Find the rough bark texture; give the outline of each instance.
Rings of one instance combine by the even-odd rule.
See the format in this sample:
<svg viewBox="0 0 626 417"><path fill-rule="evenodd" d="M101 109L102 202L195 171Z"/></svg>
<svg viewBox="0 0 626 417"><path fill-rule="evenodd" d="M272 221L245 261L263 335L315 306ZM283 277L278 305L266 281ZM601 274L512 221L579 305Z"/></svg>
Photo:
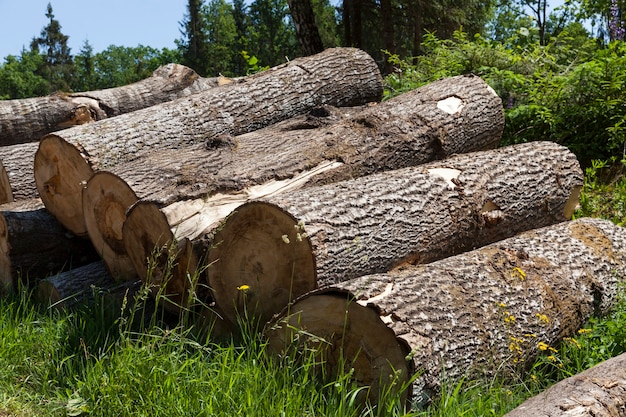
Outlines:
<svg viewBox="0 0 626 417"><path fill-rule="evenodd" d="M528 400L509 413L504 417L583 417L587 416L600 417L617 417L626 415L626 353L625 353L597 365L579 374L559 382L540 394Z"/></svg>
<svg viewBox="0 0 626 417"><path fill-rule="evenodd" d="M186 144L201 142L217 143L230 142L229 136L248 132L305 112L317 106L325 104L348 106L379 100L382 93L382 79L374 61L365 52L350 48L335 48L311 57L301 58L248 78L246 82L227 86L214 94L198 94L91 124L76 127L43 137L35 157L35 179L39 193L46 206L68 229L80 235L85 233L84 222L80 221L80 197L84 184L94 170L106 169L135 158L140 154L158 149L177 149Z"/></svg>
<svg viewBox="0 0 626 417"><path fill-rule="evenodd" d="M39 197L35 182L33 166L34 166L34 157L39 145L37 142L28 143L5 146L0 146L0 158L5 168L8 178L10 189L3 192L12 191L14 200L18 201L31 199Z"/></svg>
<svg viewBox="0 0 626 417"><path fill-rule="evenodd" d="M319 53L324 50L323 44L316 24L311 0L288 0L288 4L299 42L304 55L311 55Z"/></svg>
<svg viewBox="0 0 626 417"><path fill-rule="evenodd" d="M329 106L316 108L307 114L257 131L226 140L212 140L197 146L171 151L153 152L112 168L140 197L165 205L181 199L188 199L216 193L229 193L276 180L285 180L331 160L344 163L310 179L308 184L319 184L358 177L375 172L417 165L454 154L481 150L495 147L501 138L504 122L501 100L483 80L474 76L462 76L440 80L377 105L360 108L334 108Z"/></svg>
<svg viewBox="0 0 626 417"><path fill-rule="evenodd" d="M626 275L626 233L623 228L600 219L580 219L526 232L483 248L421 266L405 265L391 272L359 277L307 295L283 311L267 328L270 345L277 352L290 346L296 332L301 338L321 332L332 352L340 349L342 340L350 340L342 347L347 359L356 356L361 348L347 324L345 332L330 335L325 332L332 325L323 322L346 323L345 315L325 316L324 320L308 320L308 316L325 315L310 298L339 291L348 291L352 296L344 296L340 303L345 306L353 302L376 309L380 317L404 347L400 353L410 361L409 368L419 373L413 387L416 402L424 402L437 395L443 380L457 381L462 377L492 377L497 374L504 376L510 375L529 365L540 352L540 342L553 346L565 337L572 336L592 315L606 313L615 300L619 284ZM370 381L359 381L366 385L381 376L374 372ZM370 360L362 359L366 366L373 366ZM286 319L294 326L288 328L284 326ZM411 375L402 375L405 382Z"/></svg>
<svg viewBox="0 0 626 417"><path fill-rule="evenodd" d="M201 78L191 69L178 64L169 64L156 69L152 76L132 84L115 88L77 93L59 93L44 97L0 101L0 146L37 141L47 133L131 112L185 96L217 86L219 80Z"/></svg>
<svg viewBox="0 0 626 417"><path fill-rule="evenodd" d="M27 284L50 275L97 260L98 255L89 241L75 236L70 233L52 216L43 208L40 201L34 203L26 201L21 204L12 204L0 206L1 213L0 220L0 281L6 289L11 290L19 278Z"/></svg>

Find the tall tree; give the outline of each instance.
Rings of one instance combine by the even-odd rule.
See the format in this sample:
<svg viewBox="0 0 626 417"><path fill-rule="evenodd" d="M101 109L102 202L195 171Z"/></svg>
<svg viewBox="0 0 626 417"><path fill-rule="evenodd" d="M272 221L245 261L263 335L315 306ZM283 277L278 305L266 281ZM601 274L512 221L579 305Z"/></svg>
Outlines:
<svg viewBox="0 0 626 417"><path fill-rule="evenodd" d="M247 7L244 0L233 0L232 7L232 11L237 35L234 46L235 50L238 54L234 59L234 73L237 75L245 75L248 68L247 64L241 53L248 49L249 39L249 17L247 13Z"/></svg>
<svg viewBox="0 0 626 417"><path fill-rule="evenodd" d="M5 62L0 68L0 99L19 99L46 95L49 92L47 80L36 74L37 70L43 65L43 56L37 52L22 49L21 56L10 55L5 58Z"/></svg>
<svg viewBox="0 0 626 417"><path fill-rule="evenodd" d="M236 24L232 7L224 0L211 0L206 8L204 15L206 19L207 38L209 43L207 46L207 63L208 75L212 76L223 75L236 75L235 61L239 51L236 50L237 32Z"/></svg>
<svg viewBox="0 0 626 417"><path fill-rule="evenodd" d="M88 91L96 89L96 82L95 61L93 52L93 48L89 42L85 40L79 54L75 56L74 63L76 70L76 76L72 88L75 91Z"/></svg>
<svg viewBox="0 0 626 417"><path fill-rule="evenodd" d="M311 0L287 0L291 16L293 20L297 37L304 55L312 55L323 51L324 47L316 23Z"/></svg>
<svg viewBox="0 0 626 417"><path fill-rule="evenodd" d="M44 61L36 73L47 79L49 85L48 92L59 91L69 91L73 72L73 60L67 42L70 36L64 35L61 31L61 25L54 17L52 6L48 2L46 16L50 22L42 29L39 37L33 38L31 42L31 50L44 54Z"/></svg>
<svg viewBox="0 0 626 417"><path fill-rule="evenodd" d="M187 11L182 22L180 22L182 38L176 41L176 43L182 54L182 64L194 69L199 75L206 76L209 71L209 58L208 45L209 43L206 22L203 15L203 0L188 0Z"/></svg>
<svg viewBox="0 0 626 417"><path fill-rule="evenodd" d="M292 21L289 16L287 0L255 0L249 5L250 29L249 40L250 38L249 51L250 55L256 56L262 65L267 66L274 66L293 58L299 56L299 52L298 43Z"/></svg>

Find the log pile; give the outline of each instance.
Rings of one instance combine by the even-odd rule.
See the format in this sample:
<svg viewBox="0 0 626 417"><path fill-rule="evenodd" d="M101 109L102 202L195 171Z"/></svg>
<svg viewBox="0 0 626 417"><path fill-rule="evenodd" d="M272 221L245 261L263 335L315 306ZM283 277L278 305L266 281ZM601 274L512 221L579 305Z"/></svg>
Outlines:
<svg viewBox="0 0 626 417"><path fill-rule="evenodd" d="M270 353L315 352L331 372L353 367L355 381L370 388L367 395L372 402L395 375L401 383L415 377L411 391L399 395L427 400L438 393L443 377L488 376L518 372L538 354L538 342L553 344L576 331L590 316L608 311L626 271L626 234L618 227L598 219L571 220L582 184L582 172L574 154L555 143L535 142L496 149L504 124L502 102L478 76L448 77L381 103L382 79L372 58L354 48L336 48L213 88L190 74L179 98L122 114L91 109L82 126L57 121L52 133L30 133L31 144L16 132L0 149L0 213L0 281L6 291L15 287L18 279L38 287L37 296L52 303L69 305L93 293L93 288L132 288L138 279L167 301L162 306L175 313L192 310L221 332L234 332L241 317L252 317L264 324Z"/></svg>

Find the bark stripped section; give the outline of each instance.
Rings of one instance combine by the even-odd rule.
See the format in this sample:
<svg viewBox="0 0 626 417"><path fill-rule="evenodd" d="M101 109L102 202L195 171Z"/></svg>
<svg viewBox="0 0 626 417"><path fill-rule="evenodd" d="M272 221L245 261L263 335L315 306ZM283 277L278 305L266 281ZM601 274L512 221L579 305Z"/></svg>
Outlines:
<svg viewBox="0 0 626 417"><path fill-rule="evenodd" d="M169 204L175 201L215 193L228 193L275 180L285 180L329 161L343 162L343 165L311 178L308 184L318 184L353 178L377 172L417 165L454 154L494 148L500 140L504 122L500 97L482 80L474 76L462 76L440 80L376 105L354 108L316 107L307 114L241 136L216 138L200 145L172 152L167 150L147 154L113 168L114 172L126 181L142 197L161 204Z"/></svg>
<svg viewBox="0 0 626 417"><path fill-rule="evenodd" d="M0 146L37 141L44 135L51 132L131 112L188 95L217 86L217 79L202 79L190 68L177 64L168 64L157 69L150 77L132 84L108 89L76 93L58 93L43 97L0 101Z"/></svg>
<svg viewBox="0 0 626 417"><path fill-rule="evenodd" d="M605 417L624 416L626 408L626 352L618 356L601 363L585 371L559 382L540 394L526 401L512 411L505 415L505 417L524 417L528 416L545 417L600 416Z"/></svg>
<svg viewBox="0 0 626 417"><path fill-rule="evenodd" d="M410 362L407 366L419 374L413 388L416 402L424 402L439 394L442 382L458 381L462 377L487 377L512 375L532 362L540 352L539 344L555 345L565 337L572 336L592 315L606 313L614 303L619 284L626 275L626 231L608 221L597 219L579 219L523 233L483 248L421 266L406 265L391 272L360 277L308 295L287 308L268 325L266 334L274 351L280 352L293 346L293 340L322 335L328 343L328 350L343 349L348 359L361 355L361 346L352 342L342 344L343 340L352 340L351 329L329 335L325 329L345 323L344 314L327 315L319 308L327 302L316 303L314 298L338 291L347 291L350 295L337 302L344 305L359 304L364 308L373 308L406 350L402 351ZM358 381L367 386L384 375L374 373L371 380ZM356 375L369 372L370 360L365 371L355 370ZM404 382L412 375L402 375ZM362 366L357 360L351 366ZM311 318L323 315L324 320Z"/></svg>
<svg viewBox="0 0 626 417"><path fill-rule="evenodd" d="M35 179L39 193L49 211L73 232L80 235L85 233L84 223L70 224L66 219L80 216L82 210L79 197L84 184L94 170L107 169L155 149L177 149L187 144L210 141L229 141L225 137L252 131L307 111L321 105L351 106L379 100L382 94L382 79L375 62L365 52L352 48L334 48L314 56L298 59L247 78L245 83L237 83L220 88L216 93L198 94L91 124L76 127L43 137L35 157ZM89 169L74 171L68 168L85 164Z"/></svg>

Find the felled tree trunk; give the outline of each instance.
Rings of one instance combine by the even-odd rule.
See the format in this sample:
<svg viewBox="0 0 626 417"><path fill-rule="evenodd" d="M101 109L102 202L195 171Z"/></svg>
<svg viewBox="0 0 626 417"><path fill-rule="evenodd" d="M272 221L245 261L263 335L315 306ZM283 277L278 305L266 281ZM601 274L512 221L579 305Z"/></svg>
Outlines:
<svg viewBox="0 0 626 417"><path fill-rule="evenodd" d="M576 157L564 147L551 142L534 142L494 150L455 156L441 161L369 176L319 187L310 187L287 193L281 193L264 201L253 201L235 210L209 239L207 260L209 283L214 299L230 320L234 318L236 309L241 310L245 307L234 300L238 294L234 289L246 285L253 288L246 300L253 313L264 318L277 312L266 308L288 302L275 296L281 290L272 286L274 282L289 282L292 277L316 275L320 287L367 274L385 272L403 263L426 263L478 247L532 228L537 228L570 219L578 200L582 181L582 173ZM309 238L313 246L316 267L312 272L309 264L302 264L288 256L299 241ZM266 277L277 273L273 256L284 251L287 276L280 279ZM267 223L259 219L282 219ZM288 244L282 241L280 236L287 236ZM250 253L258 253L253 262Z"/></svg>
<svg viewBox="0 0 626 417"><path fill-rule="evenodd" d="M623 416L626 409L626 352L597 365L585 371L559 382L540 394L526 401L512 411L506 414L505 417L524 417L528 416L541 417L597 416L610 417Z"/></svg>
<svg viewBox="0 0 626 417"><path fill-rule="evenodd" d="M218 80L201 78L191 69L178 64L169 64L156 69L152 76L132 84L114 88L76 93L59 93L43 97L0 101L0 146L37 141L47 133L131 112L218 86Z"/></svg>
<svg viewBox="0 0 626 417"><path fill-rule="evenodd" d="M381 377L384 382L396 370L400 371L399 383L405 382L417 372L413 388L416 402L424 402L439 394L443 381L454 383L461 378L487 377L512 375L530 364L545 346L553 346L565 337L572 336L593 314L603 314L613 305L619 285L626 273L626 231L603 219L581 219L527 232L483 248L421 266L405 265L391 272L360 277L306 295L285 309L265 328L270 351L277 353L292 349L302 352L305 347L316 349L335 371L342 352L347 369L354 368L354 378L360 385L376 385ZM388 331L376 331L385 322ZM378 390L371 392L375 402Z"/></svg>
<svg viewBox="0 0 626 417"><path fill-rule="evenodd" d="M18 279L27 284L50 275L97 260L99 257L89 241L71 234L52 216L43 208L41 202L25 201L2 206L0 216L0 281L5 289L9 291L15 287Z"/></svg>
<svg viewBox="0 0 626 417"><path fill-rule="evenodd" d="M365 52L351 48L335 48L311 57L297 59L249 78L245 83L238 83L219 90L216 94L198 94L91 124L72 128L44 137L35 156L35 179L39 193L49 211L70 230L79 235L85 234L84 222L80 221L80 197L84 184L95 170L106 169L135 158L142 153L168 149L174 151L192 143L214 143L218 147L231 141L230 136L252 131L307 111L323 104L350 106L379 100L382 93L382 80L375 62Z"/></svg>

